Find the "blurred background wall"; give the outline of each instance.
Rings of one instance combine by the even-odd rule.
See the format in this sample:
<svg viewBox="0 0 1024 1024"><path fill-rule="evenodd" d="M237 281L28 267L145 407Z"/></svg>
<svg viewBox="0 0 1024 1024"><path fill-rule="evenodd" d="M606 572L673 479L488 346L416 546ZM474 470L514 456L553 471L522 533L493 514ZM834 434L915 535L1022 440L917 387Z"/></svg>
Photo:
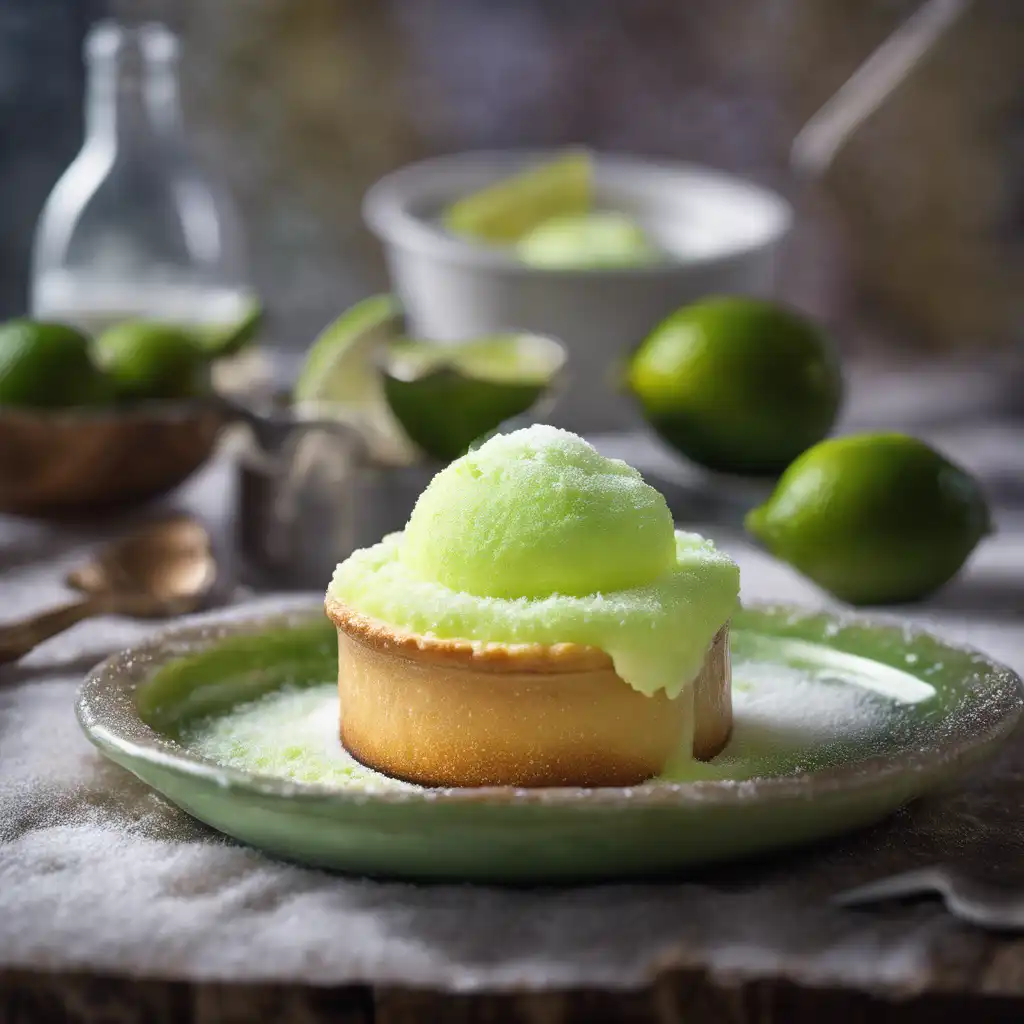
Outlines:
<svg viewBox="0 0 1024 1024"><path fill-rule="evenodd" d="M103 14L164 18L183 34L183 88L188 122L198 149L229 183L245 215L253 274L278 342L299 346L349 302L386 284L378 251L359 223L359 202L366 187L382 173L419 156L467 148L576 143L711 163L789 192L788 149L795 132L876 44L918 5L918 0L211 0L112 3L99 0L0 0L0 316L23 310L31 230L44 198L80 144L83 77L80 50L86 25ZM971 9L895 98L857 134L823 184L796 197L803 220L785 265L785 295L839 324L847 346L873 347L889 353L986 349L1022 345L1024 334L1024 1L976 0Z"/></svg>

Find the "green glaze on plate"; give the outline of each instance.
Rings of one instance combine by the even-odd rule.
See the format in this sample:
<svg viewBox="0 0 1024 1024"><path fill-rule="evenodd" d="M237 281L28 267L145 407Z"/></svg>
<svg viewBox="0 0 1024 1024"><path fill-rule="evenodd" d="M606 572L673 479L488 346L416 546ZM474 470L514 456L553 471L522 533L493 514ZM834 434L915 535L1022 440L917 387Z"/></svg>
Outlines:
<svg viewBox="0 0 1024 1024"><path fill-rule="evenodd" d="M110 659L90 674L76 708L86 734L103 752L195 816L221 831L271 853L305 863L371 875L492 881L578 880L673 873L692 866L804 843L867 825L974 764L1009 734L1022 709L1022 686L1016 675L983 656L898 624L776 607L746 608L733 619L735 733L724 753L709 765L671 764L662 779L629 789L427 790L382 777L350 760L336 739L336 638L318 606L302 612L181 629Z"/></svg>

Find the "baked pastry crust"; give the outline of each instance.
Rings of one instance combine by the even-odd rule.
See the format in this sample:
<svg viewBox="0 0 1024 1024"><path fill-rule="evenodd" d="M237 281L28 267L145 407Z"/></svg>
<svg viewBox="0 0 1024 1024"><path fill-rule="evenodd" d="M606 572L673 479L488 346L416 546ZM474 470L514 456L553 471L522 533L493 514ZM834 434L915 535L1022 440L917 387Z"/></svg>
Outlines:
<svg viewBox="0 0 1024 1024"><path fill-rule="evenodd" d="M403 633L353 610L329 595L324 608L338 630L342 743L357 761L391 776L429 786L623 786L639 783L660 773L671 756L692 736L694 757L712 758L726 745L732 728L731 674L727 622L710 644L702 671L690 688L673 701L661 693L649 697L630 687L615 673L611 658L600 649L567 643L553 645L484 643Z"/></svg>

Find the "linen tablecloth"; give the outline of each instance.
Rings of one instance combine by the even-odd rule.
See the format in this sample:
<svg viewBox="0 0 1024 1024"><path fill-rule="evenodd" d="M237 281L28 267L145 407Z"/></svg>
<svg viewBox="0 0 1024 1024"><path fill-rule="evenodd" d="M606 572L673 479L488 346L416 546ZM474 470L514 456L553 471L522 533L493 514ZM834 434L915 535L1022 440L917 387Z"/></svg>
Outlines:
<svg viewBox="0 0 1024 1024"><path fill-rule="evenodd" d="M390 883L343 877L280 862L217 835L102 758L77 729L71 703L83 675L96 661L152 632L154 625L109 618L81 624L0 673L0 968L74 969L165 978L422 985L447 990L545 989L583 986L640 987L667 965L693 966L734 977L781 976L801 982L907 992L935 982L953 988L975 960L984 938L948 917L935 902L863 913L832 907L826 897L839 888L912 864L951 859L1024 877L1024 833L1017 815L1024 792L1024 740L1013 741L1002 756L957 791L917 803L873 830L816 849L698 873L678 882L535 889ZM964 576L911 617L1024 671L1024 427L1010 419L976 420L947 413L934 418L926 401L917 429L983 477L997 507L999 534L982 545ZM101 533L0 519L0 615L18 617L67 596L60 582L65 571L85 557ZM824 599L811 584L748 545L737 530L711 527L710 531L741 563L744 598L819 603ZM230 466L222 458L184 488L173 501L207 520L223 553L229 551ZM605 446L657 470L667 455L647 440L613 438ZM237 592L228 615L289 603L290 597L267 595L240 602Z"/></svg>

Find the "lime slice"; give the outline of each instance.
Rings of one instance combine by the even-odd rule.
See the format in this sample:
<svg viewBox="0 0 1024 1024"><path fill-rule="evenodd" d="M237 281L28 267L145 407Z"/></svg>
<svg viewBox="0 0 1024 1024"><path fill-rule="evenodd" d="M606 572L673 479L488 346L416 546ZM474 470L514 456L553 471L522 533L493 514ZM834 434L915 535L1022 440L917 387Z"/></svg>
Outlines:
<svg viewBox="0 0 1024 1024"><path fill-rule="evenodd" d="M403 316L396 300L391 295L377 295L357 303L324 329L310 348L293 389L293 402L302 416L333 418L349 423L363 434L375 456L383 461L403 463L411 461L415 453L389 410L378 365L383 355L402 329Z"/></svg>
<svg viewBox="0 0 1024 1024"><path fill-rule="evenodd" d="M493 382L546 383L552 375L552 367L564 361L564 354L560 345L548 337L530 334L502 334L459 344L444 344L410 340L397 341L388 351L388 373L404 382L422 377L430 371L454 365L464 376Z"/></svg>
<svg viewBox="0 0 1024 1024"><path fill-rule="evenodd" d="M474 438L532 407L549 388L566 358L561 344L543 336L523 334L500 335L458 345L446 345L402 338L403 317L393 297L377 295L358 303L325 329L310 349L292 394L296 407L302 416L327 417L347 422L364 434L376 458L388 463L413 461L417 448L433 458L448 460L461 453Z"/></svg>
<svg viewBox="0 0 1024 1024"><path fill-rule="evenodd" d="M544 269L589 269L645 266L660 260L662 256L641 225L623 212L599 211L580 215L554 217L545 221L527 233L517 244L518 257L528 265Z"/></svg>
<svg viewBox="0 0 1024 1024"><path fill-rule="evenodd" d="M369 405L379 402L379 381L374 361L377 352L402 330L402 313L395 299L389 295L377 295L361 301L345 312L323 330L309 350L293 390L294 400L298 403L312 402L342 406Z"/></svg>
<svg viewBox="0 0 1024 1024"><path fill-rule="evenodd" d="M391 410L413 442L428 455L446 462L459 456L479 437L492 431L502 423L529 410L550 390L565 362L565 349L552 339L537 335L520 334L498 336L459 345L441 345L411 341L393 345L383 370L384 392Z"/></svg>
<svg viewBox="0 0 1024 1024"><path fill-rule="evenodd" d="M202 327L197 332L197 337L210 358L220 358L236 354L250 343L259 331L263 321L264 310L258 301L252 300L246 307L243 315L233 324L228 326Z"/></svg>
<svg viewBox="0 0 1024 1024"><path fill-rule="evenodd" d="M592 161L587 152L571 151L558 159L529 169L462 198L450 205L442 215L443 226L453 233L496 245L513 243L541 223L553 217L580 215L589 211L592 204Z"/></svg>

